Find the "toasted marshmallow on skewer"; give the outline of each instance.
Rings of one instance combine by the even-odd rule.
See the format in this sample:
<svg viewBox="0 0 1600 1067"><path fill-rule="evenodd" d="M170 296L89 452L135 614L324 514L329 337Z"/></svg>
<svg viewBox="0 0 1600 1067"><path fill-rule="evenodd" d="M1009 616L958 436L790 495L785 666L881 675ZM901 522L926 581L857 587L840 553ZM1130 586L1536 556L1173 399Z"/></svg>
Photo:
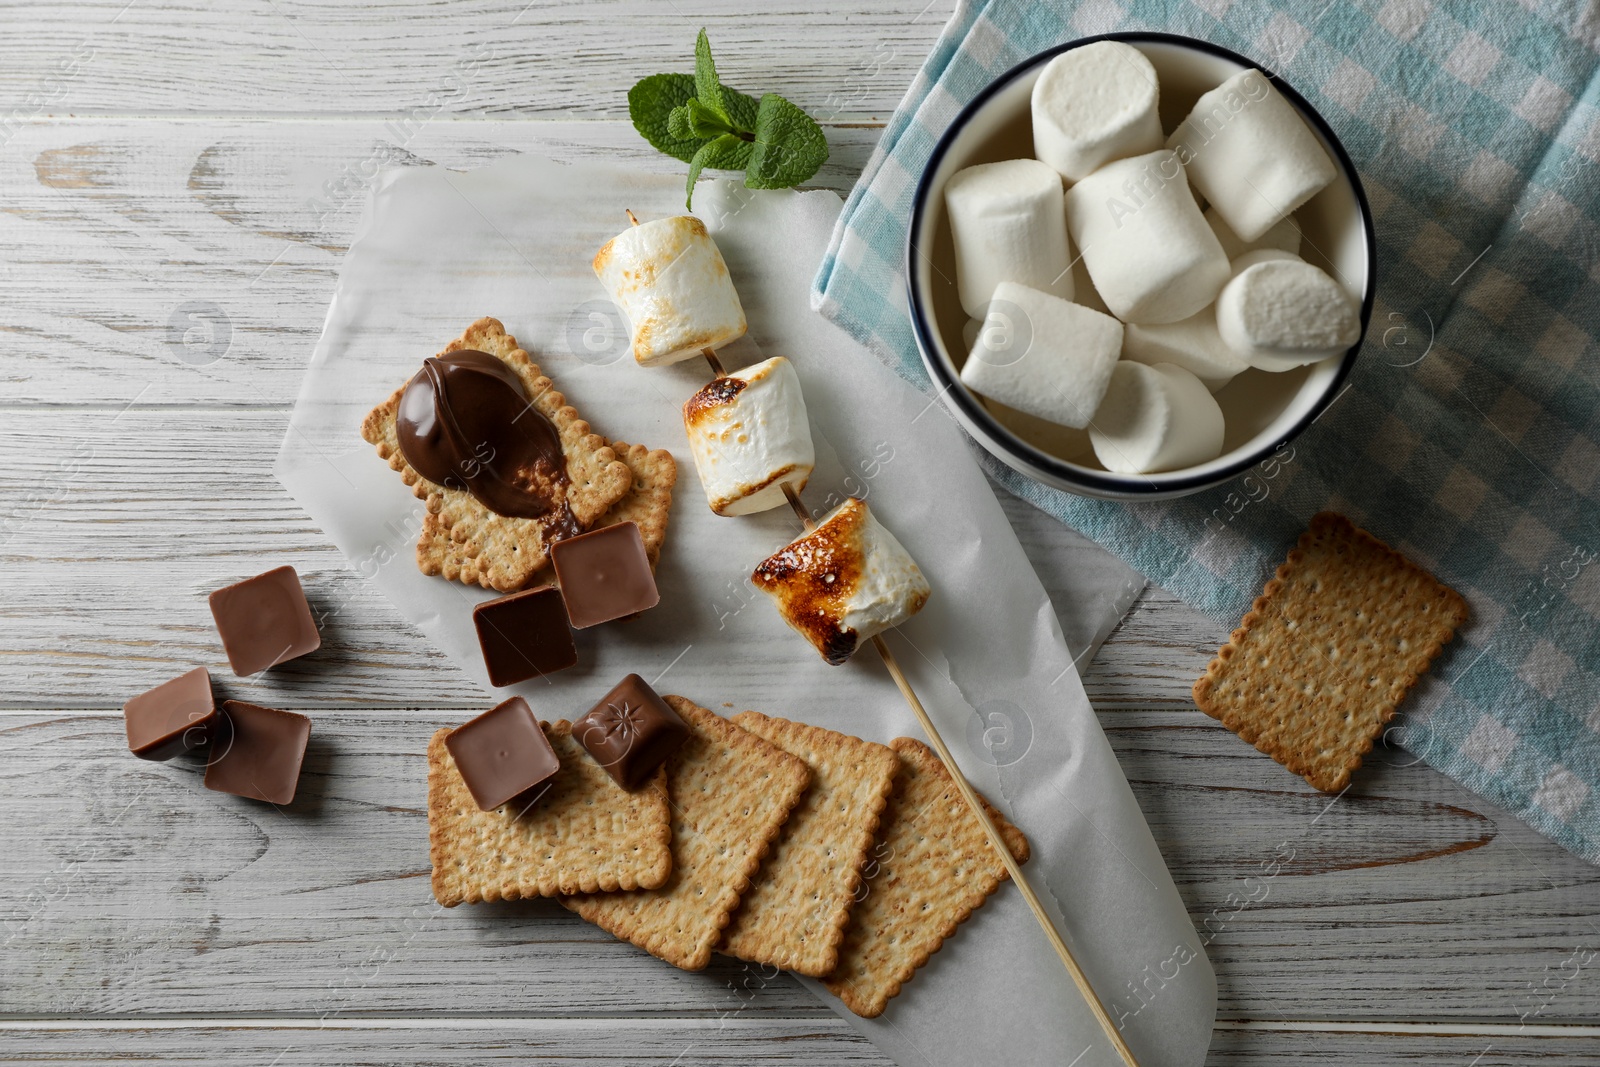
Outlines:
<svg viewBox="0 0 1600 1067"><path fill-rule="evenodd" d="M829 664L841 664L874 635L901 624L922 609L930 594L929 583L900 542L873 517L864 501L851 497L827 516L815 529L801 536L758 565L751 577L756 587L772 596L783 619L810 641Z"/></svg>
<svg viewBox="0 0 1600 1067"><path fill-rule="evenodd" d="M1279 373L1341 354L1359 340L1361 328L1357 303L1337 281L1315 266L1276 250L1261 250L1241 256L1233 262L1233 276L1219 295L1216 306L1216 322L1220 338L1252 367Z"/></svg>
<svg viewBox="0 0 1600 1067"><path fill-rule="evenodd" d="M946 184L944 192L954 244L958 293L963 308L970 316L981 317L999 282L1014 282L1070 300L1074 294L1061 177L1047 165L1029 158L975 165L957 172Z"/></svg>
<svg viewBox="0 0 1600 1067"><path fill-rule="evenodd" d="M1196 465L1216 458L1221 454L1225 429L1223 413L1214 398L1197 376L1173 364L1162 363L1151 366L1122 360L1113 372L1110 388L1088 432L1096 455L1109 471L1127 474L1145 474Z"/></svg>
<svg viewBox="0 0 1600 1067"><path fill-rule="evenodd" d="M641 366L657 366L677 362L730 343L746 333L746 319L723 257L701 221L693 216L674 216L640 224L618 234L601 248L593 260L594 271L631 323L633 356Z"/></svg>
<svg viewBox="0 0 1600 1067"><path fill-rule="evenodd" d="M802 389L793 365L784 357L774 357L712 381L684 403L683 415L691 452L711 509L719 515L738 516L771 509L785 503L785 486L798 493L804 488L814 467L815 457Z"/></svg>

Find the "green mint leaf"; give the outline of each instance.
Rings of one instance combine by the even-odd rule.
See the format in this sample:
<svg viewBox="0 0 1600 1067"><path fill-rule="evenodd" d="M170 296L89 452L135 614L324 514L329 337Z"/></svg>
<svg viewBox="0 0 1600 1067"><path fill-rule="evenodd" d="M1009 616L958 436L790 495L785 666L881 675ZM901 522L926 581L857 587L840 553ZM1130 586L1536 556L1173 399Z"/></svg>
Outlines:
<svg viewBox="0 0 1600 1067"><path fill-rule="evenodd" d="M736 91L724 85L721 90L724 107L730 123L736 132L743 134L753 134L756 128L759 106L759 101L755 98Z"/></svg>
<svg viewBox="0 0 1600 1067"><path fill-rule="evenodd" d="M718 116L726 122L729 118L724 102L706 31L702 28L698 35L696 44L695 95L703 105L716 112Z"/></svg>
<svg viewBox="0 0 1600 1067"><path fill-rule="evenodd" d="M825 136L816 122L800 108L777 94L768 93L760 99L752 153L748 164L745 185L757 189L787 188L800 184L814 175L829 155Z"/></svg>
<svg viewBox="0 0 1600 1067"><path fill-rule="evenodd" d="M666 126L666 130L668 137L676 141L695 139L688 126L688 109L685 105L673 108L670 112Z"/></svg>
<svg viewBox="0 0 1600 1067"><path fill-rule="evenodd" d="M687 129L694 136L701 139L708 139L735 132L723 116L705 105L696 98L688 101L685 107Z"/></svg>
<svg viewBox="0 0 1600 1067"><path fill-rule="evenodd" d="M692 198L695 186L702 168L739 170L744 168L748 161L753 145L740 139L732 134L725 134L703 144L690 161L686 190L686 209L692 210Z"/></svg>
<svg viewBox="0 0 1600 1067"><path fill-rule="evenodd" d="M671 114L696 96L695 78L685 74L657 74L640 80L628 93L629 113L636 129L653 148L688 163L700 147L702 139L675 135L670 128Z"/></svg>

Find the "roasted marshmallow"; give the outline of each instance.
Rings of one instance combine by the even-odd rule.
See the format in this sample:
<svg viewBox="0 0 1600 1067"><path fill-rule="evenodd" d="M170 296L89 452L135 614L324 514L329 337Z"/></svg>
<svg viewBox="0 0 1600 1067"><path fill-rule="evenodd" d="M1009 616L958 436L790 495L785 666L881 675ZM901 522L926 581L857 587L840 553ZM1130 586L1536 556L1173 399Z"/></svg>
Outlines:
<svg viewBox="0 0 1600 1067"><path fill-rule="evenodd" d="M1033 416L1073 428L1084 428L1102 399L1123 343L1124 326L1112 317L1055 296L1005 281L995 289L984 321L959 376L972 391Z"/></svg>
<svg viewBox="0 0 1600 1067"><path fill-rule="evenodd" d="M1169 323L1183 320L1210 304L1229 276L1228 260L1195 201L1175 153L1165 149L1107 164L1067 190L1065 202L1069 231L1099 295L1114 315L1126 322Z"/></svg>
<svg viewBox="0 0 1600 1067"><path fill-rule="evenodd" d="M1079 181L1107 162L1154 151L1162 146L1162 131L1157 113L1158 87L1156 71L1143 53L1128 44L1108 40L1065 51L1044 68L1033 88L1031 99L1033 137L1036 156L1071 181Z"/></svg>
<svg viewBox="0 0 1600 1067"><path fill-rule="evenodd" d="M1226 345L1252 366L1265 371L1285 371L1337 355L1355 345L1361 332L1357 303L1337 281L1315 266L1272 249L1248 253L1234 261L1234 274L1216 301L1217 332Z"/></svg>
<svg viewBox="0 0 1600 1067"><path fill-rule="evenodd" d="M734 341L746 333L746 319L722 255L699 218L679 215L646 222L619 234L601 248L593 260L594 271L631 323L633 356L641 366L657 366L680 361Z"/></svg>
<svg viewBox="0 0 1600 1067"><path fill-rule="evenodd" d="M1301 230L1293 217L1287 216L1271 227L1259 238L1252 242L1245 242L1234 233L1213 207L1208 207L1202 214L1217 237L1226 255L1231 261L1246 253L1261 250L1278 250L1298 256L1302 238Z"/></svg>
<svg viewBox="0 0 1600 1067"><path fill-rule="evenodd" d="M1127 474L1146 474L1183 468L1210 461L1221 454L1224 432L1222 409L1198 377L1176 365L1162 363L1151 366L1122 360L1115 369L1106 397L1088 432L1097 458L1110 471Z"/></svg>
<svg viewBox="0 0 1600 1067"><path fill-rule="evenodd" d="M785 485L800 493L814 468L815 456L801 385L792 364L784 357L775 357L710 382L684 404L683 415L691 452L711 509L719 515L738 516L771 509L785 503Z"/></svg>
<svg viewBox="0 0 1600 1067"><path fill-rule="evenodd" d="M823 519L822 523L758 565L751 577L756 587L772 596L783 619L808 639L829 664L844 663L861 644L882 631L899 625L921 610L930 595L929 583L900 542L875 520L864 501L851 497Z"/></svg>
<svg viewBox="0 0 1600 1067"><path fill-rule="evenodd" d="M1125 330L1122 354L1124 358L1146 365L1169 363L1183 368L1196 376L1215 394L1236 375L1249 368L1249 364L1224 343L1218 331L1214 308L1208 307L1177 323L1154 325L1129 324Z"/></svg>
<svg viewBox="0 0 1600 1067"><path fill-rule="evenodd" d="M1003 281L1015 282L1070 300L1074 294L1060 176L1048 166L1033 159L1016 159L967 167L950 178L944 190L953 238L958 292L963 309L971 316L981 317L997 285Z"/></svg>
<svg viewBox="0 0 1600 1067"><path fill-rule="evenodd" d="M1165 143L1177 152L1194 186L1242 241L1253 242L1335 179L1336 168L1329 154L1295 109L1257 69L1241 72L1200 97L1191 112Z"/></svg>

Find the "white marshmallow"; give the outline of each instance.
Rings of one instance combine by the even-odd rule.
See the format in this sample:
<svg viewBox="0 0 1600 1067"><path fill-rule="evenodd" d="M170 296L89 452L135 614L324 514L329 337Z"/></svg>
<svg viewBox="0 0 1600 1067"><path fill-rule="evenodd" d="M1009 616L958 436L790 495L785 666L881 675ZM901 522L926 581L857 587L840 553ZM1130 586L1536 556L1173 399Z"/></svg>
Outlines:
<svg viewBox="0 0 1600 1067"><path fill-rule="evenodd" d="M1086 426L1103 396L1123 342L1123 326L1116 319L1055 296L1003 281L995 290L983 326L961 371L961 380L976 393L1037 417L1077 429Z"/></svg>
<svg viewBox="0 0 1600 1067"><path fill-rule="evenodd" d="M1242 255L1234 264L1234 275L1219 295L1216 307L1216 324L1222 341L1252 366L1265 371L1284 371L1335 356L1350 348L1360 337L1359 308L1345 289L1320 269L1276 250L1263 250Z"/></svg>
<svg viewBox="0 0 1600 1067"><path fill-rule="evenodd" d="M1302 237L1299 226L1292 216L1287 216L1271 227L1256 241L1246 242L1237 236L1220 216L1214 207L1208 207L1203 214L1230 261L1248 252L1266 249L1274 249L1298 255Z"/></svg>
<svg viewBox="0 0 1600 1067"><path fill-rule="evenodd" d="M815 456L801 385L792 364L784 357L774 357L709 383L684 404L683 415L691 452L711 509L719 515L738 516L771 509L785 503L784 485L799 493L805 486L814 467Z"/></svg>
<svg viewBox="0 0 1600 1067"><path fill-rule="evenodd" d="M1325 148L1294 108L1257 69L1239 73L1200 97L1193 109L1165 143L1177 151L1193 184L1243 242L1253 242L1336 178L1337 171Z"/></svg>
<svg viewBox="0 0 1600 1067"><path fill-rule="evenodd" d="M1152 366L1124 361L1117 364L1105 399L1088 431L1096 456L1108 470L1128 474L1142 474L1173 470L1206 462L1221 455L1225 425L1220 407L1200 379L1180 367L1165 363Z"/></svg>
<svg viewBox="0 0 1600 1067"><path fill-rule="evenodd" d="M1151 152L1162 146L1162 132L1157 111L1159 88L1155 69L1141 51L1117 41L1103 41L1066 51L1049 62L1033 86L1031 104L1035 155L1070 181L1079 181L1109 161Z"/></svg>
<svg viewBox="0 0 1600 1067"><path fill-rule="evenodd" d="M873 517L865 502L851 497L822 520L815 530L801 536L757 566L751 582L772 597L783 619L812 643L827 662L838 665L848 659L861 644L882 631L900 625L923 608L931 592L927 580L901 543Z"/></svg>
<svg viewBox="0 0 1600 1067"><path fill-rule="evenodd" d="M1249 364L1223 342L1217 327L1214 308L1209 307L1177 323L1153 325L1129 324L1125 330L1122 357L1146 365L1169 363L1180 367L1200 378L1210 392L1215 393L1222 388L1236 375L1249 368Z"/></svg>
<svg viewBox="0 0 1600 1067"><path fill-rule="evenodd" d="M1000 281L1016 282L1069 300L1074 296L1061 179L1050 167L1029 158L966 167L951 177L944 189L954 244L958 292L964 311L979 318Z"/></svg>
<svg viewBox="0 0 1600 1067"><path fill-rule="evenodd" d="M746 333L746 319L723 257L701 221L689 215L653 220L623 231L601 248L594 258L593 269L631 323L633 356L642 367L675 363L734 341Z"/></svg>
<svg viewBox="0 0 1600 1067"><path fill-rule="evenodd" d="M1108 164L1071 187L1066 194L1067 225L1100 298L1117 317L1127 322L1172 323L1188 317L1210 304L1228 277L1228 260L1187 186L1184 170L1174 153L1165 149Z"/></svg>

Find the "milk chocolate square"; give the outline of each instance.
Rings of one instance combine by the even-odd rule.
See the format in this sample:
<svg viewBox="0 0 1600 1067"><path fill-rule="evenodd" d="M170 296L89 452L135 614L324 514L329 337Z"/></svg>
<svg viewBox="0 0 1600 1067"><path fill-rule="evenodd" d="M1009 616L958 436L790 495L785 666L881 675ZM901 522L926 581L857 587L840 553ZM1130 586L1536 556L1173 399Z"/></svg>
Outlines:
<svg viewBox="0 0 1600 1067"><path fill-rule="evenodd" d="M320 636L296 572L292 566L283 566L215 591L210 596L210 606L230 664L236 675L247 676L314 651L320 647Z"/></svg>
<svg viewBox="0 0 1600 1067"><path fill-rule="evenodd" d="M633 790L650 778L656 770L688 737L688 727L674 710L638 674L630 674L572 726L572 735L623 788Z"/></svg>
<svg viewBox="0 0 1600 1067"><path fill-rule="evenodd" d="M135 697L124 704L125 726L130 751L140 758L163 761L208 743L212 737L218 716L208 671L204 667L195 669Z"/></svg>
<svg viewBox="0 0 1600 1067"><path fill-rule="evenodd" d="M492 686L503 687L573 666L577 661L577 652L561 591L552 585L482 602L475 607L473 617L486 667Z"/></svg>
<svg viewBox="0 0 1600 1067"><path fill-rule="evenodd" d="M548 781L560 768L559 759L532 710L522 697L512 697L446 735L445 743L469 791L482 811L492 811Z"/></svg>
<svg viewBox="0 0 1600 1067"><path fill-rule="evenodd" d="M659 594L639 527L634 522L623 522L556 542L551 549L554 570L563 593L572 627L581 629L628 616L655 606L659 601Z"/></svg>
<svg viewBox="0 0 1600 1067"><path fill-rule="evenodd" d="M293 801L312 723L304 715L233 700L224 701L222 721L212 748L204 779L207 788L243 797L280 805Z"/></svg>

